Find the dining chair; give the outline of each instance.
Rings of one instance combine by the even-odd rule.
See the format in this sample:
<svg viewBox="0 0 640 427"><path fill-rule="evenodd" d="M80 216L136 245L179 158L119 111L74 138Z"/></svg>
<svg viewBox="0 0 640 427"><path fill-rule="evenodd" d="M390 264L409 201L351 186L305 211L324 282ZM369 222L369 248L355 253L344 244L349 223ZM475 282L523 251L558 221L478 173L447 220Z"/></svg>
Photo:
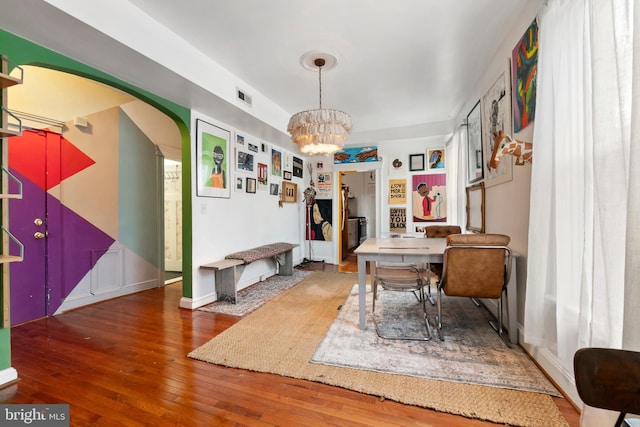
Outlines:
<svg viewBox="0 0 640 427"><path fill-rule="evenodd" d="M454 234L448 236L443 259L444 263L442 276L437 285L437 313L436 322L440 339L444 341L442 329L442 293L448 296L456 296L474 298L489 298L498 300L498 324L490 323L508 347L512 346L503 329L503 297L507 292L507 287L510 276L511 260L512 254L508 244L510 240L509 236L498 234ZM509 314L507 306L507 322Z"/></svg>
<svg viewBox="0 0 640 427"><path fill-rule="evenodd" d="M424 290L426 283L417 264L393 262L384 262L378 261L375 266L373 278L373 293L372 316L377 335L381 338L386 339L415 340L427 341L431 339L432 334L428 320L426 300ZM410 292L415 296L420 306L422 313L422 321L426 329L426 336L422 336L402 334L392 335L384 333L381 329L376 316L376 301L378 298L378 287L385 291L400 292ZM395 308L391 308L387 307L387 312L394 312ZM401 311L403 307L397 307L397 312Z"/></svg>
<svg viewBox="0 0 640 427"><path fill-rule="evenodd" d="M620 413L614 426L617 427L627 425L640 425L638 418L631 420L625 420L626 414L640 414L640 352L608 348L586 347L578 350L574 356L574 371L576 387L580 397L585 404L592 407L614 411Z"/></svg>
<svg viewBox="0 0 640 427"><path fill-rule="evenodd" d="M425 238L445 238L453 234L462 234L461 227L457 225L433 225L425 227ZM436 284L439 282L442 275L443 263L430 263L430 269L426 271L426 273L431 272L436 278ZM431 295L430 285L427 289L427 295L432 305L436 305Z"/></svg>

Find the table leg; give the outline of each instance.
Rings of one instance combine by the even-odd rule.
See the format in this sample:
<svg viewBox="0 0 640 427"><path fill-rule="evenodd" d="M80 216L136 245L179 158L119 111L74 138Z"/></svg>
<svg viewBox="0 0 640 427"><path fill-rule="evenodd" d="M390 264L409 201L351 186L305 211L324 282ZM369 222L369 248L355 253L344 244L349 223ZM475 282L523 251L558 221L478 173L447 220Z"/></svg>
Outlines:
<svg viewBox="0 0 640 427"><path fill-rule="evenodd" d="M363 256L358 256L358 287L359 309L359 325L362 330L366 329L366 277L367 271L366 267L367 263Z"/></svg>

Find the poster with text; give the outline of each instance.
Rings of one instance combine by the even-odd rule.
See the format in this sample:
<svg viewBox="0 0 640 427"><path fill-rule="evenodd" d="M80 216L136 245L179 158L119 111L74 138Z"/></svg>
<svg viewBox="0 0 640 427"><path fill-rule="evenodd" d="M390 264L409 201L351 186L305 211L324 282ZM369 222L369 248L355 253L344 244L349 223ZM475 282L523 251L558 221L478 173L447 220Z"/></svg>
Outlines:
<svg viewBox="0 0 640 427"><path fill-rule="evenodd" d="M398 232L402 233L406 232L406 208L390 208L390 232Z"/></svg>
<svg viewBox="0 0 640 427"><path fill-rule="evenodd" d="M389 204L406 204L407 196L407 185L405 179L390 179L389 182Z"/></svg>
<svg viewBox="0 0 640 427"><path fill-rule="evenodd" d="M333 189L331 177L331 173L318 172L316 176L316 182L317 186L316 191L317 191L316 198L321 199L328 199L332 198L332 193Z"/></svg>

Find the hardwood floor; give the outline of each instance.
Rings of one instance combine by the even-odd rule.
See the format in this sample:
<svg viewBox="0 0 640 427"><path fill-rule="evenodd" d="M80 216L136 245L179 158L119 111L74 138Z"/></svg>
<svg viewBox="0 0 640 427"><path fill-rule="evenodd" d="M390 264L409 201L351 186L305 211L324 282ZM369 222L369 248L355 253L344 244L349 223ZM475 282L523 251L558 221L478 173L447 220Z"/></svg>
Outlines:
<svg viewBox="0 0 640 427"><path fill-rule="evenodd" d="M494 424L409 406L322 384L212 365L187 358L186 354L237 322L238 318L177 308L181 294L179 283L104 302L53 317L17 326L12 329L12 365L17 369L20 380L0 390L0 402L38 404L69 403L72 426L322 426L489 426ZM579 426L579 415L565 399L554 399L571 426ZM309 264L303 267L310 270L355 271L355 266L348 260L340 266L321 263Z"/></svg>

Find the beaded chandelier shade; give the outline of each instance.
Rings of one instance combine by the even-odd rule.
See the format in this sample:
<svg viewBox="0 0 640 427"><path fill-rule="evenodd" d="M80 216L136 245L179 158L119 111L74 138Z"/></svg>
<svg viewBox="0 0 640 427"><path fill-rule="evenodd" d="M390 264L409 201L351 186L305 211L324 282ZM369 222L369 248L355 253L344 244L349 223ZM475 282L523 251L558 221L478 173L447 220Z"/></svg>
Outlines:
<svg viewBox="0 0 640 427"><path fill-rule="evenodd" d="M291 135L292 141L297 144L300 152L310 155L314 155L331 154L342 149L352 126L350 116L342 111L322 108L322 68L325 64L325 59L321 58L314 59L314 65L318 68L319 82L319 109L303 111L293 115L289 120L288 131Z"/></svg>

